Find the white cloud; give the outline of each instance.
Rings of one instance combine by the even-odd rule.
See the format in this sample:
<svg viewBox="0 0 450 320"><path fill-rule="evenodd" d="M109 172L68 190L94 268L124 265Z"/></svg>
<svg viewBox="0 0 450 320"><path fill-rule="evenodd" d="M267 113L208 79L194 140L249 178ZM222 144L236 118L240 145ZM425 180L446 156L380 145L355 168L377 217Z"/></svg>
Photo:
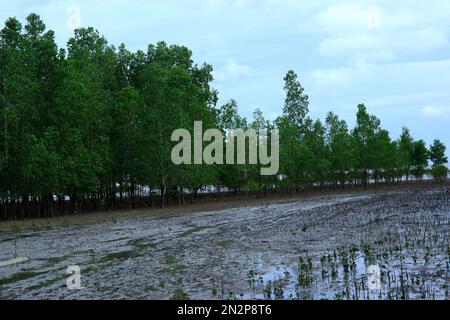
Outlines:
<svg viewBox="0 0 450 320"><path fill-rule="evenodd" d="M232 2L232 6L236 8L246 8L249 4L250 0L235 0Z"/></svg>
<svg viewBox="0 0 450 320"><path fill-rule="evenodd" d="M450 107L445 107L429 106L425 106L421 111L424 116L428 118L450 118Z"/></svg>
<svg viewBox="0 0 450 320"><path fill-rule="evenodd" d="M386 95L368 99L367 104L374 108L378 108L389 107L393 105L401 105L417 109L417 105L423 105L426 101L435 100L446 100L450 98L450 93L446 91L426 91L424 92L419 92L403 94L391 95Z"/></svg>
<svg viewBox="0 0 450 320"><path fill-rule="evenodd" d="M223 44L223 41L218 32L211 32L206 35L206 39L210 41L214 46L218 46Z"/></svg>
<svg viewBox="0 0 450 320"><path fill-rule="evenodd" d="M380 48L382 44L382 39L376 36L366 35L354 35L356 36L338 37L333 37L322 40L318 48L318 52L322 55L327 56L346 55L350 53L355 53L361 50L374 50Z"/></svg>
<svg viewBox="0 0 450 320"><path fill-rule="evenodd" d="M407 32L404 32L387 36L382 34L359 34L341 37L333 37L327 38L321 41L317 49L319 53L324 56L351 56L373 61L387 61L392 60L400 55L416 53L423 53L439 49L447 44L447 36L443 31L435 29L424 29Z"/></svg>
<svg viewBox="0 0 450 320"><path fill-rule="evenodd" d="M312 18L304 24L299 26L302 31L310 31L334 35L339 35L353 33L359 29L367 30L367 24L369 16L368 10L361 7L361 5L351 4L342 4L338 5L333 5L328 7L312 16Z"/></svg>
<svg viewBox="0 0 450 320"><path fill-rule="evenodd" d="M309 12L312 10L316 10L319 8L323 8L324 5L335 2L335 0L324 0L320 1L316 0L301 0L303 1L295 0L265 0L264 5L272 11L277 10L282 10L286 12L290 12L300 10L303 12Z"/></svg>
<svg viewBox="0 0 450 320"><path fill-rule="evenodd" d="M252 71L250 67L246 65L236 63L234 60L229 60L222 70L216 73L215 74L215 79L221 81L229 79L238 79L238 78L250 76L252 73Z"/></svg>
<svg viewBox="0 0 450 320"><path fill-rule="evenodd" d="M357 4L341 4L328 6L315 14L305 23L300 26L300 30L305 33L314 33L321 37L317 50L320 55L333 57L337 56L350 57L372 61L383 61L397 59L405 55L426 53L444 47L448 42L448 28L443 27L449 22L444 22L443 17L449 15L440 11L444 9L434 8L430 5L416 4L409 6L397 6L389 2L383 2L375 6L364 1Z"/></svg>
<svg viewBox="0 0 450 320"><path fill-rule="evenodd" d="M370 78L373 73L374 66L370 64L363 60L357 60L348 67L334 68L323 69L319 69L312 71L309 75L313 82L316 90L324 90L335 89L339 87L347 87L356 81L361 81L361 80Z"/></svg>
<svg viewBox="0 0 450 320"><path fill-rule="evenodd" d="M206 10L211 11L218 11L226 9L224 8L230 7L240 9L246 9L249 4L250 0L209 0L206 4Z"/></svg>
<svg viewBox="0 0 450 320"><path fill-rule="evenodd" d="M220 10L224 8L226 4L226 1L224 0L209 0L206 5L207 10L215 11Z"/></svg>

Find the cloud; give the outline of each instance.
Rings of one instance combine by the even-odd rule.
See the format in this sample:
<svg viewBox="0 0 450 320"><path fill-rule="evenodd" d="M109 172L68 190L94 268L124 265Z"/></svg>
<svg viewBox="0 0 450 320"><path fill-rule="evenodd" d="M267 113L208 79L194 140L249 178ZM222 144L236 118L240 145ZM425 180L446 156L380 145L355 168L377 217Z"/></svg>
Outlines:
<svg viewBox="0 0 450 320"><path fill-rule="evenodd" d="M361 81L362 79L366 79L370 78L373 73L374 66L370 64L363 60L357 60L348 67L321 69L315 70L309 73L309 76L313 81L315 88L320 91L323 90L335 89L339 87L348 87L356 81Z"/></svg>
<svg viewBox="0 0 450 320"><path fill-rule="evenodd" d="M208 0L206 4L206 10L209 11L218 11L223 10L227 8L246 9L249 4L250 0Z"/></svg>
<svg viewBox="0 0 450 320"><path fill-rule="evenodd" d="M407 56L426 53L442 48L448 44L448 28L443 27L449 23L443 21L443 13L436 9L419 5L399 7L383 1L380 5L369 5L364 2L356 4L341 4L328 6L315 14L306 22L300 26L300 31L304 33L315 33L320 40L316 50L320 55L330 57L349 57L371 61L387 61Z"/></svg>
<svg viewBox="0 0 450 320"><path fill-rule="evenodd" d="M422 105L428 101L433 100L437 101L442 100L448 100L450 97L450 93L446 91L427 91L423 92L417 92L404 94L390 95L385 95L368 99L367 104L375 108L391 107L394 105L400 106L404 106L409 108L420 109L416 106Z"/></svg>
<svg viewBox="0 0 450 320"><path fill-rule="evenodd" d="M341 37L335 37L327 38L321 41L317 49L318 53L324 56L351 56L373 61L387 61L392 60L400 55L429 52L441 48L447 44L447 36L443 31L432 29L424 29L387 36L382 35L360 34Z"/></svg>
<svg viewBox="0 0 450 320"><path fill-rule="evenodd" d="M252 71L250 67L246 65L236 63L234 60L229 60L222 70L216 73L215 74L215 79L219 81L223 81L231 78L232 79L238 79L238 78L250 76L252 73Z"/></svg>
<svg viewBox="0 0 450 320"><path fill-rule="evenodd" d="M339 5L333 5L326 8L312 16L312 18L304 24L300 26L300 30L311 32L318 32L323 34L338 35L353 33L357 30L363 30L367 29L367 24L369 17L369 12L366 7L366 11L361 5L351 4L341 4Z"/></svg>
<svg viewBox="0 0 450 320"><path fill-rule="evenodd" d="M445 107L429 106L425 106L421 111L422 114L426 117L431 119L438 118L450 118L450 107Z"/></svg>
<svg viewBox="0 0 450 320"><path fill-rule="evenodd" d="M219 46L223 44L224 43L223 40L218 32L211 32L206 35L206 39L211 42L214 46Z"/></svg>
<svg viewBox="0 0 450 320"><path fill-rule="evenodd" d="M301 1L297 0L265 0L264 6L270 9L271 11L276 10L283 10L286 12L291 12L297 10L301 10L304 12L308 12L312 10L318 10L316 9L321 8L329 3L333 3L335 0L324 0L320 1L316 0L303 0Z"/></svg>
<svg viewBox="0 0 450 320"><path fill-rule="evenodd" d="M235 0L232 2L232 6L236 8L246 8L249 4L250 0Z"/></svg>
<svg viewBox="0 0 450 320"><path fill-rule="evenodd" d="M318 52L322 55L327 56L334 56L341 55L354 54L362 50L372 50L379 49L382 45L382 40L380 37L368 35L353 35L355 36L339 37L333 37L322 40L318 48Z"/></svg>

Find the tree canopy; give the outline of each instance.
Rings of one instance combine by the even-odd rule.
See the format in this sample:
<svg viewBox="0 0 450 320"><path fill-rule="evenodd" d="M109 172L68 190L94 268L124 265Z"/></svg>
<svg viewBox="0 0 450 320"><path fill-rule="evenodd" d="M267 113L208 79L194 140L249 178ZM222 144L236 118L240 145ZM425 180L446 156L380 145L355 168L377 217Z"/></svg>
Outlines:
<svg viewBox="0 0 450 320"><path fill-rule="evenodd" d="M447 176L445 145L437 139L428 149L423 140L415 140L406 127L397 141L391 138L388 131L382 129L380 119L369 114L364 103L357 106L356 127L352 129L332 111L324 121L311 119L309 98L294 71L288 71L284 79L285 98L282 116L272 121L267 120L259 109L254 111L254 119L249 120L239 114L238 104L234 99L222 106L217 106L219 92L212 87L213 69L209 64L196 64L188 48L163 42L148 45L147 51L130 52L122 43L117 49L93 28L78 28L67 43L67 50L58 48L53 34L36 13L27 17L24 27L16 18L9 18L0 32L0 219L12 219L50 216L81 211L93 211L163 205L169 201L181 203L187 200L193 201L202 190L225 191L241 195L251 192L296 192L312 187L366 185L371 182L392 183L413 176L420 180L429 168L429 159L433 163L432 174L441 178ZM227 129L252 129L258 132L277 128L280 133L280 170L278 175L266 177L260 175L259 165L249 164L176 165L171 161L172 131L183 127L192 134L195 121L203 121L203 129L216 128L225 133Z"/></svg>

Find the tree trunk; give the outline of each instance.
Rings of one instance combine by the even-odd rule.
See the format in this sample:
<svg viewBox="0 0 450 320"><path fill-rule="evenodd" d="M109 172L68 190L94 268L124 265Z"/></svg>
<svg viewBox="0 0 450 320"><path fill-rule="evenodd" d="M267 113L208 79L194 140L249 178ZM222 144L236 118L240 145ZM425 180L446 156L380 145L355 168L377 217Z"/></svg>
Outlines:
<svg viewBox="0 0 450 320"><path fill-rule="evenodd" d="M161 208L164 208L165 202L165 189L166 189L164 184L161 184L160 187L160 194Z"/></svg>

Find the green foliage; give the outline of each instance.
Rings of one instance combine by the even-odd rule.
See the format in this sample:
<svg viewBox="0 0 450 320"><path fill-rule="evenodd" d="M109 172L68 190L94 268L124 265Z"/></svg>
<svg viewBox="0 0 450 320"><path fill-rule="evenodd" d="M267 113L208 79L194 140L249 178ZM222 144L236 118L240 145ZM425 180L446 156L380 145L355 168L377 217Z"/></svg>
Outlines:
<svg viewBox="0 0 450 320"><path fill-rule="evenodd" d="M181 289L179 288L177 288L174 293L170 300L185 301L189 300L189 298L188 294Z"/></svg>
<svg viewBox="0 0 450 320"><path fill-rule="evenodd" d="M284 78L285 101L282 116L271 123L258 108L250 121L240 115L237 102L232 100L217 109L218 93L212 86L214 68L207 64L198 65L193 62L192 53L188 48L163 42L149 45L147 51L129 52L123 44L115 48L93 28L78 28L67 44L67 51L57 47L53 31L47 31L44 23L36 13L27 17L24 27L16 18L9 18L0 32L0 197L1 219L39 217L83 210L93 211L151 205L156 194L160 195L159 204L163 206L170 198L182 203L185 196L196 197L200 191L210 187L238 194L268 192L277 189L289 192L303 190L314 186L366 184L371 180L389 182L414 174L419 180L427 170L429 158L433 164L432 173L437 180L446 177L445 146L436 139L428 152L424 140L415 141L406 127L398 140L392 141L388 131L382 129L380 120L367 112L365 104L358 105L355 128L350 131L346 122L330 111L324 123L309 117L309 99L295 72L290 70ZM217 127L224 133L229 129L253 129L261 136L261 130L279 129L280 135L280 170L277 176L260 176L260 165L174 165L171 160L171 136L174 129L185 128L193 135L194 121L202 121L204 130Z"/></svg>
<svg viewBox="0 0 450 320"><path fill-rule="evenodd" d="M431 170L431 174L433 175L434 179L439 181L447 178L449 170L446 166L442 165L434 165Z"/></svg>
<svg viewBox="0 0 450 320"><path fill-rule="evenodd" d="M351 168L353 168L352 139L349 133L347 124L344 120L340 120L338 116L331 112L327 114L326 123L326 142L329 147L330 177L333 181L339 182L343 185L348 178L348 174Z"/></svg>
<svg viewBox="0 0 450 320"><path fill-rule="evenodd" d="M286 75L284 79L285 83L284 89L286 93L285 106L284 104L283 114L289 118L292 122L298 129L301 134L304 129L306 117L309 111L309 97L304 93L304 89L298 80L298 76L294 71L290 70Z"/></svg>
<svg viewBox="0 0 450 320"><path fill-rule="evenodd" d="M418 140L413 143L413 157L414 173L416 177L420 180L423 175L425 172L425 170L428 165L429 152L424 141L422 140Z"/></svg>
<svg viewBox="0 0 450 320"><path fill-rule="evenodd" d="M448 163L448 159L445 155L446 147L440 140L434 140L433 144L430 147L429 153L430 157L430 159L433 163L433 166L441 166L447 163Z"/></svg>
<svg viewBox="0 0 450 320"><path fill-rule="evenodd" d="M402 174L405 174L407 179L408 179L411 172L411 168L413 167L414 163L414 141L410 134L409 130L405 126L402 130L402 133L399 140L398 139L399 168L402 172Z"/></svg>

